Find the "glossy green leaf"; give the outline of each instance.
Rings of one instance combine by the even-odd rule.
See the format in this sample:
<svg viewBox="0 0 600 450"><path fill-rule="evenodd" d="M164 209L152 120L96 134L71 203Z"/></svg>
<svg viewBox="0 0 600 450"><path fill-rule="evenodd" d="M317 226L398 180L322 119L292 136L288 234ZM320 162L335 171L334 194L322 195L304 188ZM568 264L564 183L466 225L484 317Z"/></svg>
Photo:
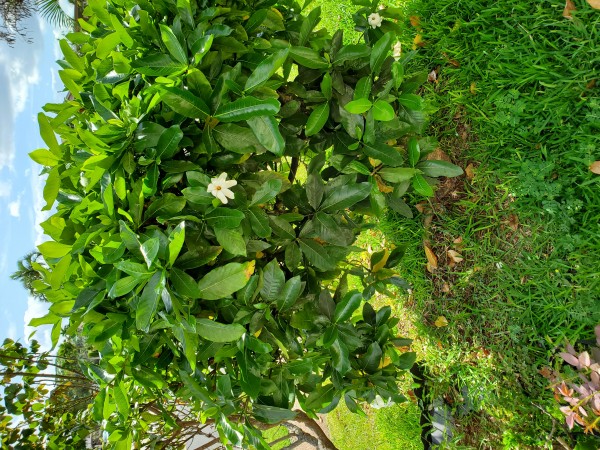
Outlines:
<svg viewBox="0 0 600 450"><path fill-rule="evenodd" d="M246 213L246 217L250 220L251 227L258 237L265 238L269 237L271 234L271 229L269 225L269 220L268 216L264 211L264 210L258 207L253 207L248 209Z"/></svg>
<svg viewBox="0 0 600 450"><path fill-rule="evenodd" d="M373 106L373 111L374 119L380 121L389 121L395 118L395 113L393 107L388 103L382 100L377 100Z"/></svg>
<svg viewBox="0 0 600 450"><path fill-rule="evenodd" d="M311 48L300 46L290 48L289 54L294 61L298 64L305 67L312 69L326 69L329 67L329 63L319 55L320 54Z"/></svg>
<svg viewBox="0 0 600 450"><path fill-rule="evenodd" d="M372 78L367 76L359 79L355 87L353 96L353 100L366 99L368 100L371 94L372 84Z"/></svg>
<svg viewBox="0 0 600 450"><path fill-rule="evenodd" d="M271 179L262 184L259 189L255 192L249 205L251 208L251 206L263 204L275 198L280 191L283 183L280 179Z"/></svg>
<svg viewBox="0 0 600 450"><path fill-rule="evenodd" d="M344 106L345 110L353 114L361 114L369 110L373 106L371 102L366 98L358 98L358 99L351 101Z"/></svg>
<svg viewBox="0 0 600 450"><path fill-rule="evenodd" d="M115 283L113 285L107 295L111 298L115 298L120 297L129 293L140 283L140 279L132 276L127 276L120 279Z"/></svg>
<svg viewBox="0 0 600 450"><path fill-rule="evenodd" d="M335 262L328 253L325 247L311 239L299 239L298 243L302 252L306 257L309 263L320 271L326 271L333 270L337 267Z"/></svg>
<svg viewBox="0 0 600 450"><path fill-rule="evenodd" d="M404 79L404 68L403 64L397 61L395 61L392 65L392 75L394 82L394 86L397 90L400 87Z"/></svg>
<svg viewBox="0 0 600 450"><path fill-rule="evenodd" d="M403 94L398 96L397 100L399 104L405 106L408 110L417 111L421 111L423 108L422 103L422 99L418 95L412 94Z"/></svg>
<svg viewBox="0 0 600 450"><path fill-rule="evenodd" d="M170 274L170 281L171 285L174 290L178 295L187 297L193 299L197 299L201 297L201 293L196 281L188 274L182 270L175 267L172 267Z"/></svg>
<svg viewBox="0 0 600 450"><path fill-rule="evenodd" d="M39 149L29 153L30 158L37 163L44 166L52 167L58 164L61 160L61 158L48 150L44 149Z"/></svg>
<svg viewBox="0 0 600 450"><path fill-rule="evenodd" d="M247 120L247 122L256 137L262 146L272 153L277 156L282 156L285 148L285 141L279 130L279 125L277 121L274 117L266 116L259 117L255 117Z"/></svg>
<svg viewBox="0 0 600 450"><path fill-rule="evenodd" d="M169 55L163 54L155 54L140 58L139 58L131 62L131 67L142 74L150 76L167 76L184 71L188 66L183 64L172 59Z"/></svg>
<svg viewBox="0 0 600 450"><path fill-rule="evenodd" d="M415 352L407 352L400 355L397 367L402 370L409 370L414 364L416 360L416 356L417 356Z"/></svg>
<svg viewBox="0 0 600 450"><path fill-rule="evenodd" d="M283 64L288 56L289 50L287 47L276 52L262 61L247 79L244 89L246 92L250 92L263 84L272 77Z"/></svg>
<svg viewBox="0 0 600 450"><path fill-rule="evenodd" d="M404 181L410 180L420 170L411 168L384 168L377 173L386 181L393 183L398 183Z"/></svg>
<svg viewBox="0 0 600 450"><path fill-rule="evenodd" d="M209 341L223 343L237 341L246 331L245 327L239 324L223 324L207 319L200 318L196 320L196 326L198 335L203 338Z"/></svg>
<svg viewBox="0 0 600 450"><path fill-rule="evenodd" d="M130 412L130 403L123 385L124 384L120 383L113 386L113 397L115 401L118 411L126 421L128 417Z"/></svg>
<svg viewBox="0 0 600 450"><path fill-rule="evenodd" d="M168 26L163 24L159 24L160 31L162 39L167 49L173 58L177 61L183 65L187 65L188 62L186 49L182 46L173 32Z"/></svg>
<svg viewBox="0 0 600 450"><path fill-rule="evenodd" d="M362 302L362 294L355 290L347 293L341 301L336 305L334 313L333 321L336 323L344 322L350 318L356 309L358 309Z"/></svg>
<svg viewBox="0 0 600 450"><path fill-rule="evenodd" d="M423 161L417 164L417 168L422 171L424 175L432 177L438 177L442 176L447 177L456 177L461 175L465 172L460 167L449 162L445 161L431 160L433 161Z"/></svg>
<svg viewBox="0 0 600 450"><path fill-rule="evenodd" d="M170 107L173 111L186 117L204 119L210 114L210 109L203 100L186 90L175 87L166 87L164 86L160 88L161 96L161 100Z"/></svg>
<svg viewBox="0 0 600 450"><path fill-rule="evenodd" d="M409 163L413 168L417 164L420 158L421 153L420 151L420 147L416 138L411 137L408 142L407 150L408 154Z"/></svg>
<svg viewBox="0 0 600 450"><path fill-rule="evenodd" d="M268 302L273 302L277 300L285 284L285 275L276 259L272 259L264 268L262 274L262 286L260 292L262 298Z"/></svg>
<svg viewBox="0 0 600 450"><path fill-rule="evenodd" d="M150 268L154 262L158 253L160 245L158 238L151 238L142 243L140 247L141 254L146 262L148 268Z"/></svg>
<svg viewBox="0 0 600 450"><path fill-rule="evenodd" d="M37 247L42 255L46 258L61 258L69 253L72 249L71 245L64 244L53 241L47 241L37 246Z"/></svg>
<svg viewBox="0 0 600 450"><path fill-rule="evenodd" d="M350 44L348 45L344 45L337 53L333 62L334 66L340 66L348 61L352 62L356 62L358 60L369 57L371 53L371 49L367 45L363 44Z"/></svg>
<svg viewBox="0 0 600 450"><path fill-rule="evenodd" d="M128 260L123 260L125 261L120 261L115 264L115 267L119 270L133 277L139 281L141 281L149 278L153 275L154 271L150 271L145 265L132 261Z"/></svg>
<svg viewBox="0 0 600 450"><path fill-rule="evenodd" d="M288 409L265 405L255 404L254 403L252 413L255 418L262 422L270 424L276 424L285 421L292 420L296 417L297 413Z"/></svg>
<svg viewBox="0 0 600 450"><path fill-rule="evenodd" d="M244 154L257 151L261 148L261 145L254 133L250 128L240 126L234 123L227 123L219 125L213 129L213 135L217 141L224 149L237 153Z"/></svg>
<svg viewBox="0 0 600 450"><path fill-rule="evenodd" d="M137 308L135 309L136 321L136 325L139 330L148 331L151 322L158 308L159 301L162 291L165 287L165 277L163 272L156 272L152 277L144 288L138 302Z"/></svg>
<svg viewBox="0 0 600 450"><path fill-rule="evenodd" d="M38 115L38 122L41 136L43 140L48 147L51 152L59 158L63 157L56 136L48 118L46 115L40 112Z"/></svg>
<svg viewBox="0 0 600 450"><path fill-rule="evenodd" d="M243 264L237 263L230 263L212 270L202 278L198 284L201 294L201 298L207 300L216 300L225 298L243 288L246 284L254 271L254 260Z"/></svg>
<svg viewBox="0 0 600 450"><path fill-rule="evenodd" d="M412 180L412 185L416 192L426 197L433 197L434 193L433 189L421 174L415 174Z"/></svg>
<svg viewBox="0 0 600 450"><path fill-rule="evenodd" d="M56 166L48 173L43 190L43 197L47 204L42 208L42 211L46 211L51 210L54 203L59 193L61 181L61 177L58 170L59 166Z"/></svg>
<svg viewBox="0 0 600 450"><path fill-rule="evenodd" d="M346 209L364 199L368 196L371 190L371 187L369 183L357 183L342 186L331 191L327 197L323 201L319 209L325 212L337 212Z"/></svg>
<svg viewBox="0 0 600 450"><path fill-rule="evenodd" d="M332 365L336 371L343 375L350 371L351 367L349 357L349 353L348 349L344 343L338 338L334 340L330 348L330 350L332 357Z"/></svg>
<svg viewBox="0 0 600 450"><path fill-rule="evenodd" d="M213 228L226 228L230 229L237 228L245 217L243 213L237 209L218 207L208 213L203 217L208 225Z"/></svg>
<svg viewBox="0 0 600 450"><path fill-rule="evenodd" d="M365 355L361 358L362 368L368 373L374 373L378 370L381 360L382 354L382 350L378 342L372 342L369 346Z"/></svg>
<svg viewBox="0 0 600 450"><path fill-rule="evenodd" d="M168 249L169 251L169 265L172 266L175 262L184 244L185 238L185 222L181 222L176 226L170 234L168 239L169 239Z"/></svg>
<svg viewBox="0 0 600 450"><path fill-rule="evenodd" d="M278 101L271 98L263 100L251 96L247 96L226 104L218 108L215 114L215 118L222 122L237 122L262 116L272 116L278 112L280 106Z"/></svg>
<svg viewBox="0 0 600 450"><path fill-rule="evenodd" d="M302 291L302 282L300 276L296 276L286 281L286 282L281 293L276 300L277 307L281 311L291 308L299 297Z"/></svg>
<svg viewBox="0 0 600 450"><path fill-rule="evenodd" d="M311 113L307 121L305 135L308 137L317 134L323 127L327 121L329 117L330 112L330 108L329 103L323 103L315 108Z"/></svg>
<svg viewBox="0 0 600 450"><path fill-rule="evenodd" d="M394 148L383 143L377 142L370 144L363 142L363 149L365 154L372 158L376 159L380 161L384 164L393 167L401 166L404 162L404 159L401 153Z"/></svg>
<svg viewBox="0 0 600 450"><path fill-rule="evenodd" d="M298 246L295 242L291 242L285 247L285 251L284 255L286 267L291 271L295 269L300 265L302 256L301 252Z"/></svg>
<svg viewBox="0 0 600 450"><path fill-rule="evenodd" d="M172 127L165 129L162 134L161 134L156 147L156 158L159 159L164 159L164 160L172 158L177 152L178 146L184 135L183 131L177 126L172 126Z"/></svg>
<svg viewBox="0 0 600 450"><path fill-rule="evenodd" d="M221 228L216 228L212 231L214 231L218 243L222 246L225 251L234 255L246 256L246 242L243 235L237 229Z"/></svg>
<svg viewBox="0 0 600 450"><path fill-rule="evenodd" d="M394 40L394 32L388 32L377 41L373 47L370 57L370 65L372 73L378 75L385 60L388 56L390 52L391 48L392 41Z"/></svg>

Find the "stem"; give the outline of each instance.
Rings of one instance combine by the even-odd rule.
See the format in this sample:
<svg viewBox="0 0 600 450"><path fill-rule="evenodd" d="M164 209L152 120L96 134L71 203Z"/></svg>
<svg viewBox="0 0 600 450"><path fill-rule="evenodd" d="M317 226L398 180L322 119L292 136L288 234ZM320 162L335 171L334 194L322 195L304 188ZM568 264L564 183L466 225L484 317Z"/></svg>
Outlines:
<svg viewBox="0 0 600 450"><path fill-rule="evenodd" d="M288 180L292 183L294 182L299 164L299 160L298 157L292 157L289 174L288 176Z"/></svg>

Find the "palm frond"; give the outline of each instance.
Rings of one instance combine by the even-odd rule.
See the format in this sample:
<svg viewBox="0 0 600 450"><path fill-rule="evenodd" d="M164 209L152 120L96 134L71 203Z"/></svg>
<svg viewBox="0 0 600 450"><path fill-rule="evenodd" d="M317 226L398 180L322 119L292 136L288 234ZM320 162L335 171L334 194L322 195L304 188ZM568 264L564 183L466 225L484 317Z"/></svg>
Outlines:
<svg viewBox="0 0 600 450"><path fill-rule="evenodd" d="M65 28L72 28L74 24L74 20L62 8L58 0L35 0L35 4L41 16L54 26Z"/></svg>

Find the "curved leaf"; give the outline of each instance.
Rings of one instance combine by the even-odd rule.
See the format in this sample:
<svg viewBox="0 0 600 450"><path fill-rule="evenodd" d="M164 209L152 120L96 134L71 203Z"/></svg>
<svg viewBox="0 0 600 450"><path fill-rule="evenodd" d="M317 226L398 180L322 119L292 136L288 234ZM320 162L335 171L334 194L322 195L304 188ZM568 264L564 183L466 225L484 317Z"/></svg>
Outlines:
<svg viewBox="0 0 600 450"><path fill-rule="evenodd" d="M264 100L260 100L257 98L251 96L247 96L236 100L220 107L219 107L214 116L221 122L236 122L262 116L273 116L279 111L280 103L276 100L271 98Z"/></svg>
<svg viewBox="0 0 600 450"><path fill-rule="evenodd" d="M243 264L237 263L230 263L215 269L210 272L203 277L198 284L200 291L200 298L207 300L216 300L227 297L241 289L245 286L254 271L254 260Z"/></svg>
<svg viewBox="0 0 600 450"><path fill-rule="evenodd" d="M330 111L330 107L328 103L324 103L315 108L312 112L309 117L306 125L306 129L305 133L307 137L317 134L323 127L328 120Z"/></svg>
<svg viewBox="0 0 600 450"><path fill-rule="evenodd" d="M210 114L210 110L203 100L186 90L175 87L163 87L160 88L161 94L161 100L177 113L186 117L204 119Z"/></svg>

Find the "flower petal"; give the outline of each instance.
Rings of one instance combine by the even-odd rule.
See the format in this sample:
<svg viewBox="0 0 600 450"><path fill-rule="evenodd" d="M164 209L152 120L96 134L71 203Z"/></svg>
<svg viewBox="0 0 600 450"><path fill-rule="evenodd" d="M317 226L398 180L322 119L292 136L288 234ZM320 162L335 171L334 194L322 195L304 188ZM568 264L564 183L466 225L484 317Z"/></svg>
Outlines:
<svg viewBox="0 0 600 450"><path fill-rule="evenodd" d="M228 180L224 182L223 185L225 188L229 188L237 185L237 181L235 180Z"/></svg>
<svg viewBox="0 0 600 450"><path fill-rule="evenodd" d="M224 172L222 173L218 176L218 180L222 182L224 182L227 178L227 174L228 173Z"/></svg>
<svg viewBox="0 0 600 450"><path fill-rule="evenodd" d="M234 199L234 194L231 190L227 189L223 189L221 192L227 197L231 199Z"/></svg>
<svg viewBox="0 0 600 450"><path fill-rule="evenodd" d="M223 204L227 204L228 202L228 201L223 192L225 191L221 190L219 191L217 191L215 195Z"/></svg>

